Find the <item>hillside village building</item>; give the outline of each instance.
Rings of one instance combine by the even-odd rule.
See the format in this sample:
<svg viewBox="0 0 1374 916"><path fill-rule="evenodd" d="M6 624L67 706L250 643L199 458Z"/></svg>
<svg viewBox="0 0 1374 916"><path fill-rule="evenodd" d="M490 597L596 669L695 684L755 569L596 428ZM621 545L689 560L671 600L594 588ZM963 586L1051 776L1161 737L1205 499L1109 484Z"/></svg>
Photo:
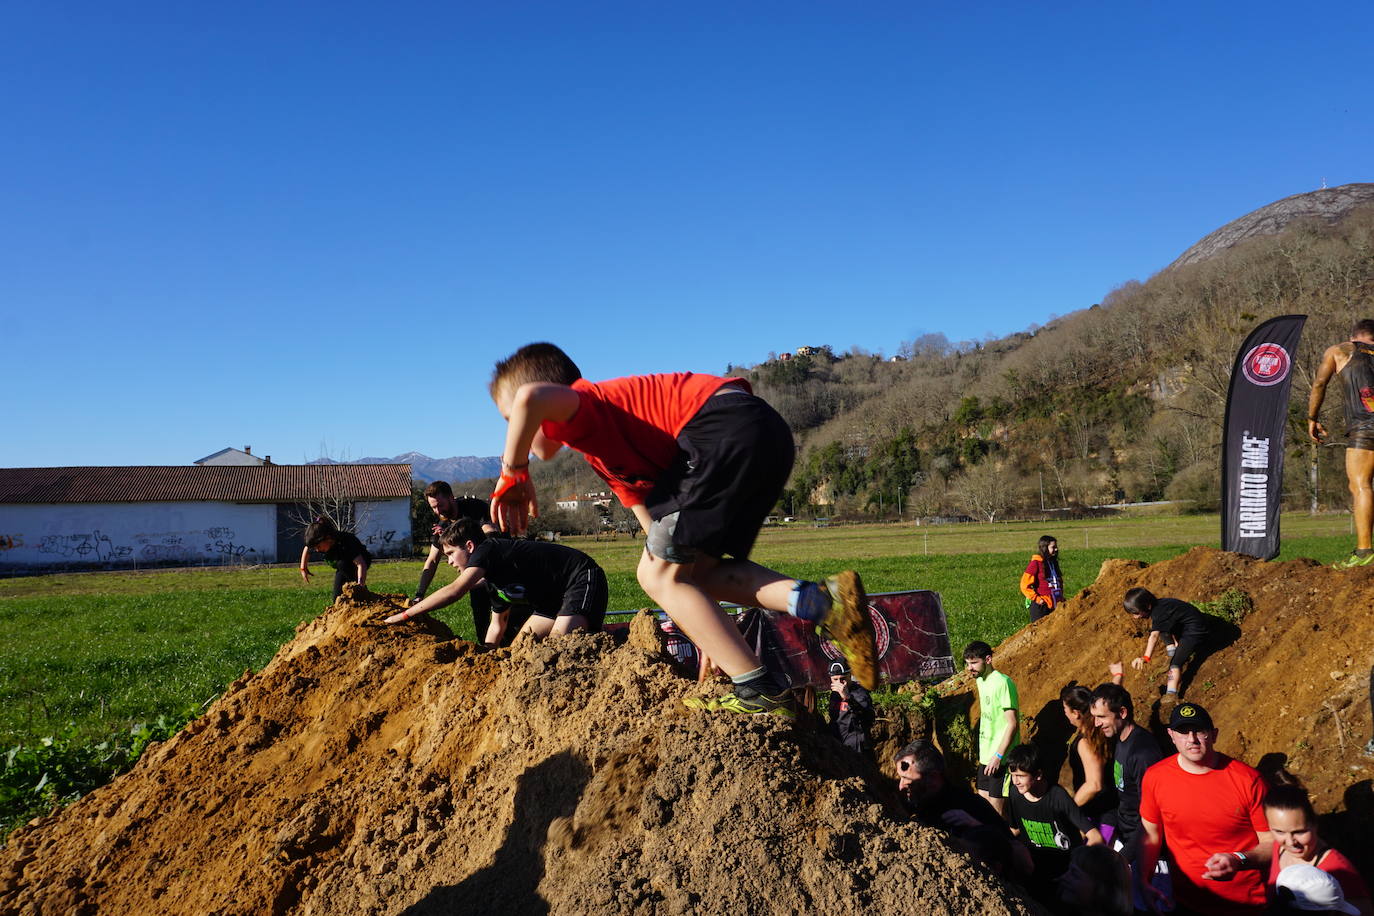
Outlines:
<svg viewBox="0 0 1374 916"><path fill-rule="evenodd" d="M581 494L574 494L556 499L556 506L560 509L575 511L586 506L591 506L609 509L612 503L613 496L608 490L599 492L589 492Z"/></svg>
<svg viewBox="0 0 1374 916"><path fill-rule="evenodd" d="M36 468L0 469L0 575L63 569L97 569L187 565L284 563L299 560L304 526L323 510L352 529L377 557L410 555L411 547L410 465L222 465Z"/></svg>

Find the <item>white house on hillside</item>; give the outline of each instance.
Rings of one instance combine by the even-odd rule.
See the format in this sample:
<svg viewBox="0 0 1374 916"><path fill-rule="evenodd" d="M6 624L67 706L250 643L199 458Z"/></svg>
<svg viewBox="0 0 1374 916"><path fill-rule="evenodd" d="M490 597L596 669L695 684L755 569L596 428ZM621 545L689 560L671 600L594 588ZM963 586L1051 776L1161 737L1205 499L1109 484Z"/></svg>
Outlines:
<svg viewBox="0 0 1374 916"><path fill-rule="evenodd" d="M254 465L24 468L0 469L0 575L52 569L293 562L300 557L304 524L323 511L353 530L375 556L409 555L411 548L410 465Z"/></svg>

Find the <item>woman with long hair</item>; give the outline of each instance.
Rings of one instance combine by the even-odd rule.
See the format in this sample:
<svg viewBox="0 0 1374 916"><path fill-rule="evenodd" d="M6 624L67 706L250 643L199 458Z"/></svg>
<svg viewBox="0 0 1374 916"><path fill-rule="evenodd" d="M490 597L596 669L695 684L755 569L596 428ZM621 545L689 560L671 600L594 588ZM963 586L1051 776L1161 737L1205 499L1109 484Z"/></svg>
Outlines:
<svg viewBox="0 0 1374 916"><path fill-rule="evenodd" d="M1072 774L1072 792L1074 801L1099 827L1105 840L1110 843L1113 827L1110 815L1116 809L1117 797L1114 779L1110 776L1113 758L1111 742L1094 724L1090 709L1093 692L1083 685L1072 684L1062 689L1060 697L1064 715L1074 730L1069 742L1068 759Z"/></svg>
<svg viewBox="0 0 1374 916"><path fill-rule="evenodd" d="M1055 610L1063 601L1063 582L1059 564L1057 538L1046 535L1039 539L1036 552L1031 558L1020 579L1020 591L1024 595L1032 623Z"/></svg>

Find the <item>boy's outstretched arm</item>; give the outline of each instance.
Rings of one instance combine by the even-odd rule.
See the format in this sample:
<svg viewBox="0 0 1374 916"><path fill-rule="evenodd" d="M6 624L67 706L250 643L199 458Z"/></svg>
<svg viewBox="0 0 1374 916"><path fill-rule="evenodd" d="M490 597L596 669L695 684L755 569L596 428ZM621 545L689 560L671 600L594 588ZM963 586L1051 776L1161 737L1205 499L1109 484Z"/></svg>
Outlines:
<svg viewBox="0 0 1374 916"><path fill-rule="evenodd" d="M501 529L514 534L524 533L530 516L537 516L537 502L534 488L528 474L529 455L544 421L565 422L573 417L580 404L580 395L571 387L550 383L528 383L521 386L506 404L498 402L498 407L508 421L506 442L502 457L502 473L492 497L491 510L493 520ZM550 442L541 441L541 455L549 451Z"/></svg>
<svg viewBox="0 0 1374 916"><path fill-rule="evenodd" d="M484 577L485 573L481 568L471 566L464 569L456 580L433 594L402 612L387 617L384 622L388 624L398 623L421 614L447 606L459 600Z"/></svg>

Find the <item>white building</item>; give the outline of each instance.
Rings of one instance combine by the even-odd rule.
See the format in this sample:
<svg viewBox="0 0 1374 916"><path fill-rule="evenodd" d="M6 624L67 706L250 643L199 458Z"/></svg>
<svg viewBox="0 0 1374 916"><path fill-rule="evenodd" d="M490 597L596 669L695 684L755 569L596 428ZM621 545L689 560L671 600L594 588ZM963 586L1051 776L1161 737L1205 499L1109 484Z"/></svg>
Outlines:
<svg viewBox="0 0 1374 916"><path fill-rule="evenodd" d="M224 466L260 466L266 464L271 464L271 456L260 457L252 455L250 446L246 444L242 450L227 447L193 462L193 464L203 466L207 465Z"/></svg>
<svg viewBox="0 0 1374 916"><path fill-rule="evenodd" d="M262 465L91 467L0 469L0 575L56 569L296 562L301 553L303 527L317 514L326 513L357 534L375 557L411 554L410 465Z"/></svg>

